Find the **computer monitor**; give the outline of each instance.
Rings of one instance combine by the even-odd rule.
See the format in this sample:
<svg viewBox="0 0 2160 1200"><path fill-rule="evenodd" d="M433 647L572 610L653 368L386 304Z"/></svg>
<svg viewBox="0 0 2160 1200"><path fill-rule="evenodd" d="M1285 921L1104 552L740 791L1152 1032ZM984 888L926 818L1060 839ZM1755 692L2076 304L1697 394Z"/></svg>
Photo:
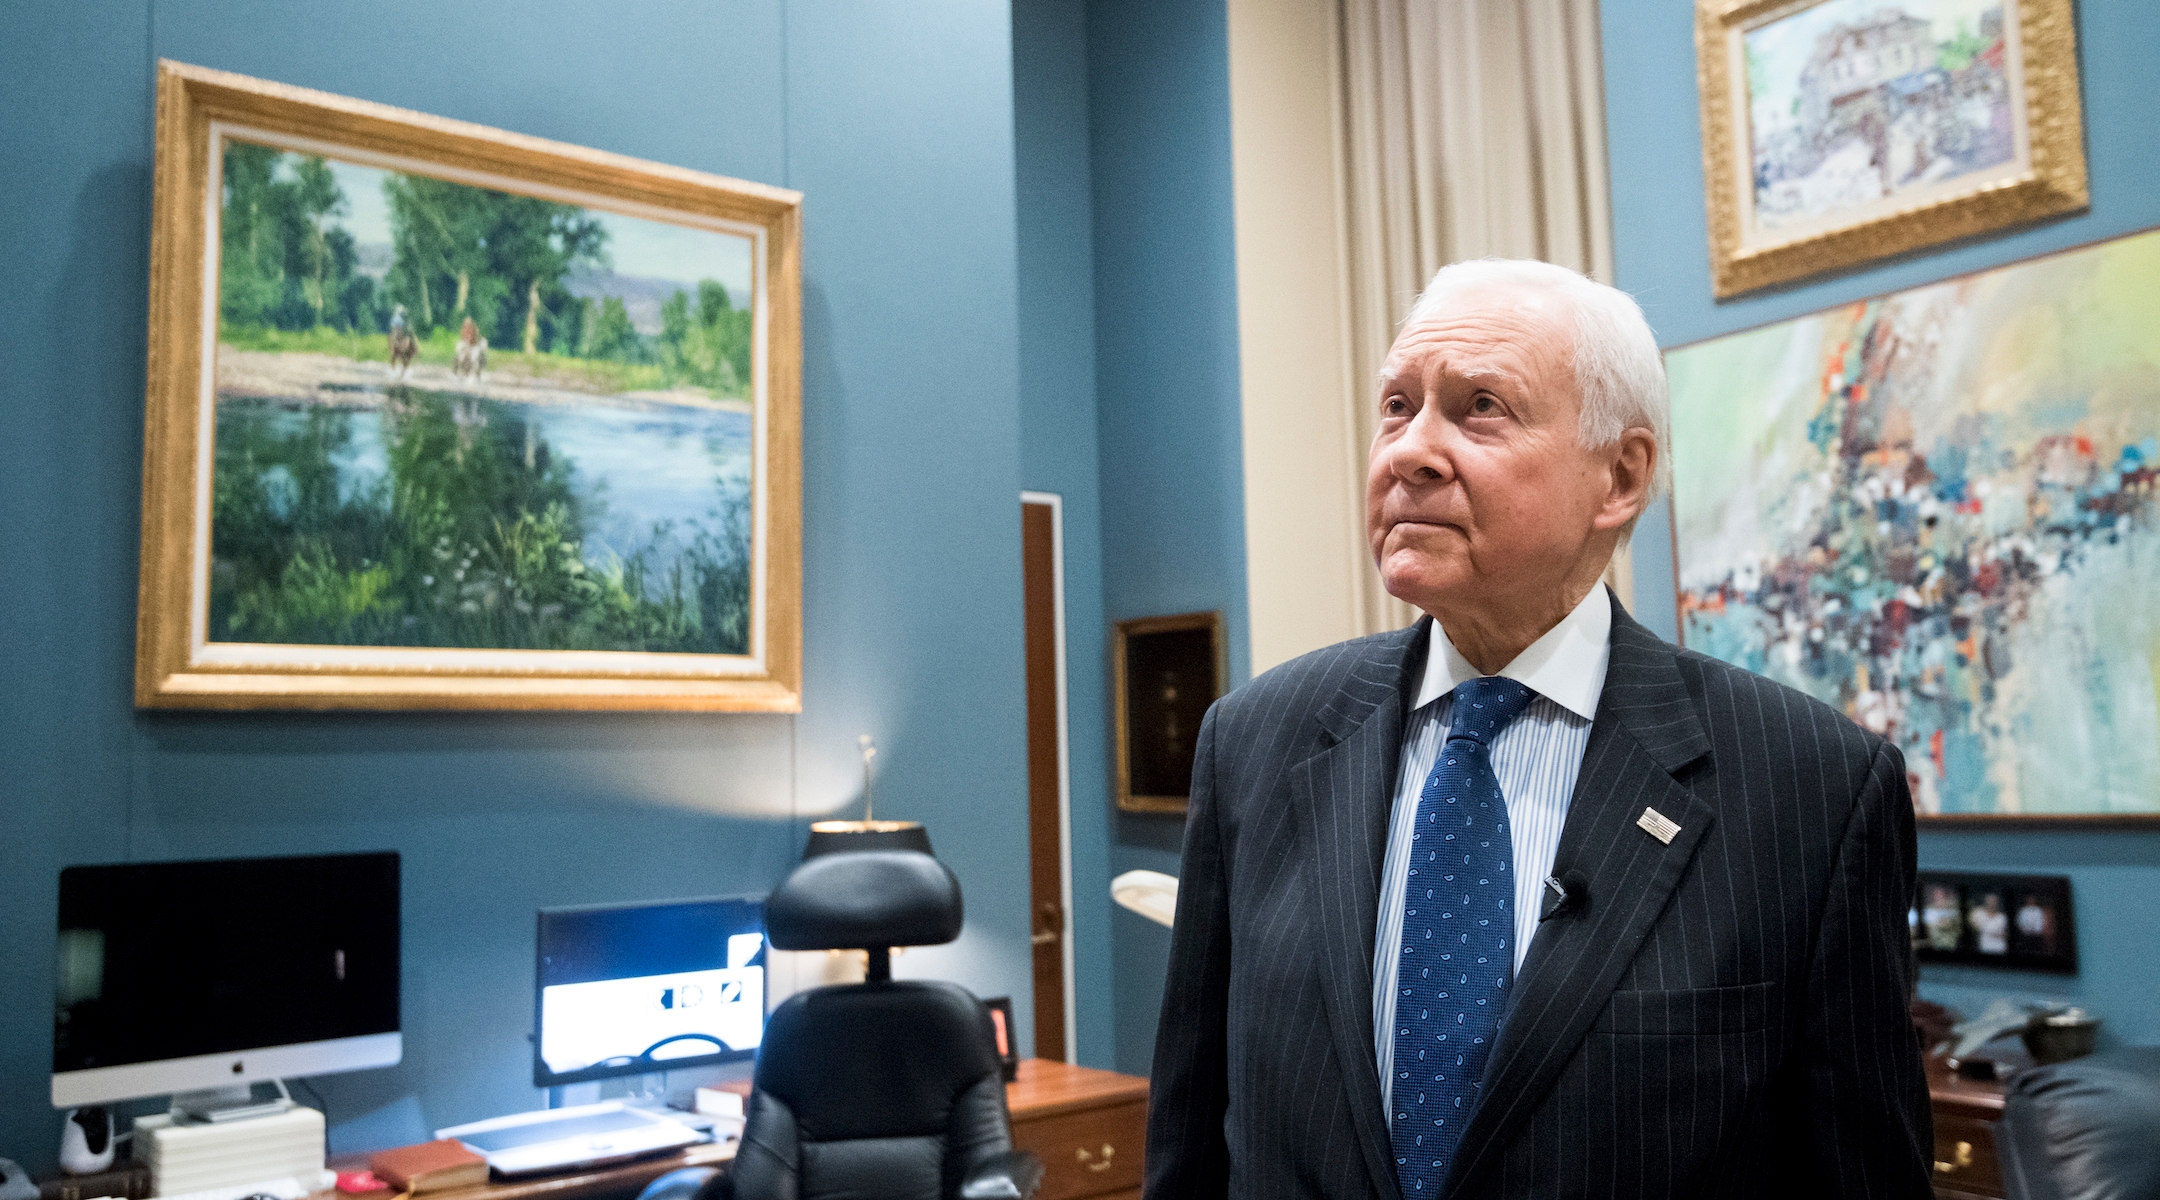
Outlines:
<svg viewBox="0 0 2160 1200"><path fill-rule="evenodd" d="M67 1107L392 1065L401 1059L399 858L394 852L343 855L77 866L60 872L52 1103Z"/></svg>
<svg viewBox="0 0 2160 1200"><path fill-rule="evenodd" d="M534 1083L540 1087L743 1060L753 1057L762 1037L765 1015L765 949L761 897L722 897L656 903L548 909L537 914Z"/></svg>

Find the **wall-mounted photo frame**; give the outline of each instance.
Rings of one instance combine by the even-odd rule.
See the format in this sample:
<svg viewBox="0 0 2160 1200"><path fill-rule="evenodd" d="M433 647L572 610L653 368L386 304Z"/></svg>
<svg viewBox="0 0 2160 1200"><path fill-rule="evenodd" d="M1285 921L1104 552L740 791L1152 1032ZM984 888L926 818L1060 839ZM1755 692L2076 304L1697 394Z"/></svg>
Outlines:
<svg viewBox="0 0 2160 1200"><path fill-rule="evenodd" d="M1021 1056L1017 1045L1012 998L1007 996L984 999L982 1003L991 1021L995 1048L999 1060L1001 1076L1008 1083L1016 1080Z"/></svg>
<svg viewBox="0 0 2160 1200"><path fill-rule="evenodd" d="M1720 299L2082 209L2089 205L2072 0L1697 0L1696 45L1713 292Z"/></svg>
<svg viewBox="0 0 2160 1200"><path fill-rule="evenodd" d="M1114 629L1112 650L1117 806L1121 811L1180 815L1186 812L1200 724L1209 706L1227 690L1227 649L1219 610L1119 621Z"/></svg>
<svg viewBox="0 0 2160 1200"><path fill-rule="evenodd" d="M788 191L169 61L159 64L136 699L145 708L658 709L796 711L800 676L800 194Z"/></svg>
<svg viewBox="0 0 2160 1200"><path fill-rule="evenodd" d="M1982 874L1922 871L1908 918L1915 955L1922 961L2073 974L2078 970L2075 922L2070 878L2063 876Z"/></svg>
<svg viewBox="0 0 2160 1200"><path fill-rule="evenodd" d="M1677 623L1684 645L1812 694L1898 746L1921 824L2160 827L2160 710L2152 684L2160 653L2160 596L2150 566L2160 551L2160 361L2151 353L2151 312L2160 311L2160 228L1878 297L1666 351L1672 409Z"/></svg>

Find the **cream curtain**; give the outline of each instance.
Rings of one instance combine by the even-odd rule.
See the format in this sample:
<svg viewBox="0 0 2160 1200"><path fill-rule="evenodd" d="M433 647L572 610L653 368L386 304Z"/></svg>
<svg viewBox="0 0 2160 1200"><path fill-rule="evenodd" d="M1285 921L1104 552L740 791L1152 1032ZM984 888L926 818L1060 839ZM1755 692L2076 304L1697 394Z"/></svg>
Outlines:
<svg viewBox="0 0 2160 1200"><path fill-rule="evenodd" d="M1353 476L1362 485L1374 424L1372 385L1407 306L1435 271L1449 262L1489 256L1538 258L1570 267L1610 283L1612 273L1597 0L1337 0L1339 27L1340 214L1349 347L1346 392L1352 407ZM1399 628L1418 614L1386 593L1369 566L1357 574L1359 633ZM1608 576L1625 600L1631 599L1624 549ZM1363 544L1361 489L1356 537Z"/></svg>

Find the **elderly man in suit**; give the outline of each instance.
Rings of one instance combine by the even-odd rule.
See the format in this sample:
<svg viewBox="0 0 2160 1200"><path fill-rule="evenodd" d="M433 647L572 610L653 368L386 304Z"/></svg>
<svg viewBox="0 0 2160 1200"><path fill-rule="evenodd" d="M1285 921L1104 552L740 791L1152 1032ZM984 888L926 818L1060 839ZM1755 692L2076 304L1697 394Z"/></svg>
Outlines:
<svg viewBox="0 0 2160 1200"><path fill-rule="evenodd" d="M1633 620L1598 580L1666 476L1667 403L1661 358L1641 311L1627 295L1550 264L1483 260L1444 268L1412 308L1381 373L1367 500L1369 542L1388 591L1428 614L1408 629L1331 646L1270 671L1214 706L1200 734L1169 975L1153 1068L1146 1197L1584 1198L1929 1196L1930 1120L1916 1037L1906 1013L1914 976L1906 917L1914 888L1914 820L1898 751L1831 708L1758 676L1664 643Z"/></svg>

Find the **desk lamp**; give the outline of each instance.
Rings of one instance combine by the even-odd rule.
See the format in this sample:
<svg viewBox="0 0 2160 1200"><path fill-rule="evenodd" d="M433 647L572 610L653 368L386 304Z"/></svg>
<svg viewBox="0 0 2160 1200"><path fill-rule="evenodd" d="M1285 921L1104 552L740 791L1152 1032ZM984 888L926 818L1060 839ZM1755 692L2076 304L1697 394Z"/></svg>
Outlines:
<svg viewBox="0 0 2160 1200"><path fill-rule="evenodd" d="M926 829L917 821L875 821L871 763L877 753L873 738L866 734L858 738L862 754L865 803L865 814L862 820L832 820L813 822L804 855L805 860L828 854L872 850L911 850L926 854L933 853Z"/></svg>

